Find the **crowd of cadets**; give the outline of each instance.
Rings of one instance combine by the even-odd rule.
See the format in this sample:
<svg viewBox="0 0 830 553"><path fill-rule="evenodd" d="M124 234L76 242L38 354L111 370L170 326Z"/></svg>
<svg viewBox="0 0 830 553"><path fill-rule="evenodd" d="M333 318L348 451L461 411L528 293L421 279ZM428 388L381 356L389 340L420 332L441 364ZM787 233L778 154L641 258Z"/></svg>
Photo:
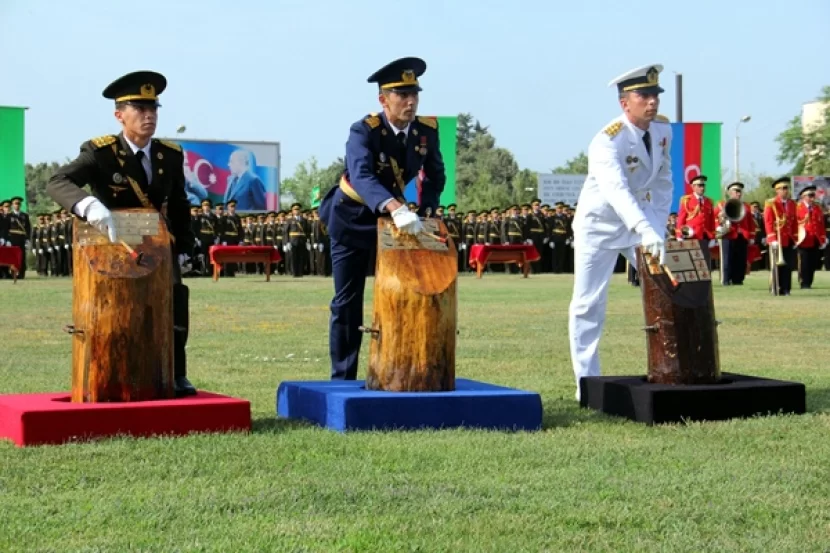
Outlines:
<svg viewBox="0 0 830 553"><path fill-rule="evenodd" d="M213 275L207 248L213 245L241 245L274 247L280 251L282 261L272 267L271 274L331 276L330 244L327 229L320 220L317 209L304 209L300 203L294 203L288 211L241 215L236 212L236 201L229 201L227 206L204 200L200 206L191 206L192 226L197 239L190 276ZM529 203L479 211L458 212L456 204L440 206L432 216L443 220L456 246L460 273L475 271L468 265L469 253L474 245L533 244L540 253L540 260L531 264L532 273L569 273L573 271L573 245L572 222L575 208L560 201L552 207L536 199ZM27 242L38 274L42 276L70 276L72 272L72 216L62 209L50 214L39 214L32 223L26 213L11 210L11 201L0 202L0 238L6 244L24 248ZM766 245L763 207L754 201L750 206L755 242L766 255ZM222 275L229 277L239 272L247 274L264 274L263 264L228 264L223 269ZM685 219L672 212L666 225L666 239L678 239ZM752 263L751 271L770 270L769 255ZM490 264L487 272L519 271L515 265ZM627 271L625 259L621 256L614 272ZM825 215L825 231L830 239L830 210ZM830 270L830 255L824 255L823 263L825 270ZM8 269L0 268L0 278L9 278ZM629 281L636 285L636 275L629 269ZM713 229L707 229L706 239L715 236ZM24 268L18 278L26 277ZM417 209L416 204L409 204L410 209Z"/></svg>

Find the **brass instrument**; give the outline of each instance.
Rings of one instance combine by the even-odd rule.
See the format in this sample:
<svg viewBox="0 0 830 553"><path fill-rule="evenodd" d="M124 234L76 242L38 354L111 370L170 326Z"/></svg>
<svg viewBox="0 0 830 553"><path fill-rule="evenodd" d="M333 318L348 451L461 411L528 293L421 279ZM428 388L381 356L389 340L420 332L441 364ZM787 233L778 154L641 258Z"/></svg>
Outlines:
<svg viewBox="0 0 830 553"><path fill-rule="evenodd" d="M685 225L681 227L681 236L685 239L689 239L692 235L692 230L690 226L686 225Z"/></svg>
<svg viewBox="0 0 830 553"><path fill-rule="evenodd" d="M776 266L785 266L786 262L783 255L783 248L781 242L781 226L783 226L783 221L781 222L776 221L777 243L775 248L777 252L776 257Z"/></svg>
<svg viewBox="0 0 830 553"><path fill-rule="evenodd" d="M746 215L746 211L744 203L740 200L734 198L726 201L719 215L719 223L720 229L717 233L717 238L720 239L727 234L728 234L731 229L732 224L741 222Z"/></svg>

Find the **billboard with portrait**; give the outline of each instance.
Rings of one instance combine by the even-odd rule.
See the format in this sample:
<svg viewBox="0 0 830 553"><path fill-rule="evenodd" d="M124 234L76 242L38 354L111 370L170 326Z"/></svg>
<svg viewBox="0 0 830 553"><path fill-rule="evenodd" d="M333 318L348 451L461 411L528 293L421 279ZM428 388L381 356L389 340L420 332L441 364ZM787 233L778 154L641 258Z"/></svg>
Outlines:
<svg viewBox="0 0 830 553"><path fill-rule="evenodd" d="M238 212L253 213L279 209L280 177L280 144L275 142L230 141L191 139L166 139L178 144L183 148L185 156L184 167L187 194L191 205L200 205L204 199L210 199L213 204L236 200Z"/></svg>

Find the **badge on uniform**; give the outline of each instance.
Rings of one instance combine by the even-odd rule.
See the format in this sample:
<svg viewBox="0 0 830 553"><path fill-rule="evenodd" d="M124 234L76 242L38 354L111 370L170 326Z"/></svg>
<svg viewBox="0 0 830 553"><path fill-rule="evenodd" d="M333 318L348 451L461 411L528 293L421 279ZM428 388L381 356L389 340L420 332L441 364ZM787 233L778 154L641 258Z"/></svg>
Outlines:
<svg viewBox="0 0 830 553"><path fill-rule="evenodd" d="M123 178L121 174L117 173L116 173L114 174L113 175L113 182L117 184L121 184L123 182Z"/></svg>
<svg viewBox="0 0 830 553"><path fill-rule="evenodd" d="M421 137L421 142L419 150L418 150L421 156L426 155L427 151L426 145L427 143L427 139L426 135Z"/></svg>
<svg viewBox="0 0 830 553"><path fill-rule="evenodd" d="M160 160L164 159L163 158L163 156L162 152L158 152L157 154L157 158Z"/></svg>

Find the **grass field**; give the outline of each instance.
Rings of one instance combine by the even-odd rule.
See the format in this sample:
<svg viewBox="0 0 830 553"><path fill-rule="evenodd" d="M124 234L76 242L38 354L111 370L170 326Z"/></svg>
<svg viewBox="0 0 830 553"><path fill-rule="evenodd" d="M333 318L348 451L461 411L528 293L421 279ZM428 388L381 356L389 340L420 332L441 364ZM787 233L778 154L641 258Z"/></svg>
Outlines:
<svg viewBox="0 0 830 553"><path fill-rule="evenodd" d="M726 371L797 380L807 384L808 414L712 423L647 427L578 408L567 346L567 310L572 281L569 276L460 278L457 375L541 392L545 406L544 430L534 433L463 431L337 434L302 424L275 420L275 389L282 379L328 379L327 326L332 280L313 278L190 280L192 319L189 358L191 380L200 388L247 398L253 403L254 431L248 435L202 435L171 439L115 439L95 443L21 449L0 441L0 551L50 552L195 551L331 551L518 552L522 551L693 552L830 552L830 348L828 344L829 274L819 273L814 289L775 299L767 294L765 275L752 274L745 287L715 288L722 368ZM71 321L71 282L32 278L16 285L0 280L0 337L0 393L69 390L70 338L60 328ZM604 374L645 374L645 343L640 293L616 274L601 351Z"/></svg>

